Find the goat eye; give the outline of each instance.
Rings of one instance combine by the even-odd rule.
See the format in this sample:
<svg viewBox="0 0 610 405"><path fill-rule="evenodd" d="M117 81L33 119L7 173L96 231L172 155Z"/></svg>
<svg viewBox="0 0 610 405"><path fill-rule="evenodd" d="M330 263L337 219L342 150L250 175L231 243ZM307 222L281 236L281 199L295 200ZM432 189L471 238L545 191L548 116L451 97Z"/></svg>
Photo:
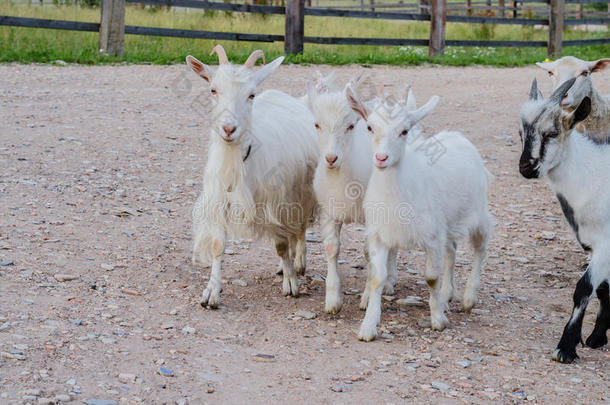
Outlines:
<svg viewBox="0 0 610 405"><path fill-rule="evenodd" d="M213 88L210 90L211 94L215 95L217 94L217 90Z"/></svg>
<svg viewBox="0 0 610 405"><path fill-rule="evenodd" d="M315 123L315 127L318 131L319 130L321 129L319 124L317 123Z"/></svg>
<svg viewBox="0 0 610 405"><path fill-rule="evenodd" d="M408 134L408 130L404 129L406 130L403 130L400 134L400 136L406 136Z"/></svg>
<svg viewBox="0 0 610 405"><path fill-rule="evenodd" d="M588 71L584 71L580 74L584 77L587 77L589 73Z"/></svg>
<svg viewBox="0 0 610 405"><path fill-rule="evenodd" d="M354 129L354 125L352 124L348 126L347 130L350 131Z"/></svg>
<svg viewBox="0 0 610 405"><path fill-rule="evenodd" d="M255 94L250 94L252 95L249 95L248 99L251 100L253 100L255 98Z"/></svg>
<svg viewBox="0 0 610 405"><path fill-rule="evenodd" d="M549 71L548 74L549 76L553 76L553 72Z"/></svg>
<svg viewBox="0 0 610 405"><path fill-rule="evenodd" d="M560 134L557 132L548 132L550 133L546 133L544 136L548 138L555 138Z"/></svg>
<svg viewBox="0 0 610 405"><path fill-rule="evenodd" d="M367 126L367 130L371 133L373 133L373 130L371 126L369 126L371 125Z"/></svg>

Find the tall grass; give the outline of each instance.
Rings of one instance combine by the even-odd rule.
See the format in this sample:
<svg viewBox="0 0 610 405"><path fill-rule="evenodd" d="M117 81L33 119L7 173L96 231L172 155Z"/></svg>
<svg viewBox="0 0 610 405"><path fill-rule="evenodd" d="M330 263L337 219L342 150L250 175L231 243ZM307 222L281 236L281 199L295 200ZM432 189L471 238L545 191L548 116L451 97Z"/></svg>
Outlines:
<svg viewBox="0 0 610 405"><path fill-rule="evenodd" d="M117 62L166 64L183 62L186 54L192 53L208 63L215 63L215 58L208 56L209 50L219 41L126 35L124 58L115 58L102 55L97 51L98 34L66 31L10 27L0 27L0 62L52 62L56 60L88 64ZM433 60L428 59L426 47L352 46L306 44L304 54L287 58L292 63L363 64L418 64L429 62L453 65L477 64L507 66L520 66L546 58L546 48L470 48L448 47L444 56ZM126 24L132 25L231 32L283 34L284 26L283 16L201 11L180 9L168 11L164 9L143 9L128 5L126 12ZM306 16L305 31L308 36L401 38L424 39L429 36L429 23L423 22L317 17ZM509 25L456 24L450 22L447 26L447 39L524 40L547 40L547 30ZM30 6L5 2L0 4L0 14L41 18L98 22L100 10L73 6ZM230 57L242 62L253 49L262 48L269 58L283 54L283 43L261 43L222 41ZM610 45L565 48L564 53L587 59L593 59L609 55ZM607 37L608 32L589 32L565 30L564 39Z"/></svg>

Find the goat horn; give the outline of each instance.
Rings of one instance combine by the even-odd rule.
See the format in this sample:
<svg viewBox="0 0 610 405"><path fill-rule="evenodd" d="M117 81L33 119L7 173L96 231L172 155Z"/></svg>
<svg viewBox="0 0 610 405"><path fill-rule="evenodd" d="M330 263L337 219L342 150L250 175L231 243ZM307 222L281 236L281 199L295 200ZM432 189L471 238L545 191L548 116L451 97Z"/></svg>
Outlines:
<svg viewBox="0 0 610 405"><path fill-rule="evenodd" d="M263 60L263 64L265 64L265 58L264 54L262 50L255 50L248 58L245 63L245 67L252 69L258 60L258 59L262 58Z"/></svg>
<svg viewBox="0 0 610 405"><path fill-rule="evenodd" d="M212 56L215 52L218 56L219 62L219 64L228 64L229 62L227 57L226 52L222 45L219 44L214 47L210 53Z"/></svg>

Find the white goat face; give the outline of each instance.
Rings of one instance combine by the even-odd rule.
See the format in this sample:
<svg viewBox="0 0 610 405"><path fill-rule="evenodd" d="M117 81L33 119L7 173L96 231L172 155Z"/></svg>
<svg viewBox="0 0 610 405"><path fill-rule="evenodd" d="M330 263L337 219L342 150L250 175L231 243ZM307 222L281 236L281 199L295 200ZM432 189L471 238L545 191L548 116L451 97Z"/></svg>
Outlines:
<svg viewBox="0 0 610 405"><path fill-rule="evenodd" d="M353 134L357 125L361 125L360 118L351 108L346 98L345 93L341 91L329 93L316 93L319 89L308 88L309 105L316 120L316 127L319 137L320 159L320 164L325 165L329 169L340 169L344 156L350 150L353 140Z"/></svg>
<svg viewBox="0 0 610 405"><path fill-rule="evenodd" d="M538 178L545 175L560 163L562 156L561 152L572 128L579 122L587 117L591 109L591 101L586 96L574 112L567 112L562 109L561 104L565 94L576 81L576 78L572 78L560 86L549 99L543 99L542 94L538 91L536 79L532 84L530 92L530 98L521 108L521 121L520 134L522 142L522 153L520 158L519 167L521 174L526 178Z"/></svg>
<svg viewBox="0 0 610 405"><path fill-rule="evenodd" d="M223 48L219 44L212 52L218 53L220 64L215 70L189 55L186 59L188 65L197 74L210 84L210 92L213 102L213 108L211 114L211 126L213 133L219 135L224 142L238 144L250 127L253 105L256 95L257 86L279 66L284 58L280 57L257 71L252 70L258 58L264 58L262 51L254 51L243 66L234 66L229 63Z"/></svg>
<svg viewBox="0 0 610 405"><path fill-rule="evenodd" d="M421 108L411 111L407 107L408 102L407 98L394 104L390 104L383 100L377 100L372 112L359 100L352 90L348 87L346 94L352 109L366 121L368 130L372 137L373 164L380 170L397 165L403 156L409 131L434 110L439 100L438 96L434 96Z"/></svg>
<svg viewBox="0 0 610 405"><path fill-rule="evenodd" d="M591 73L604 70L610 63L610 59L601 59L590 62L581 60L571 56L566 56L552 62L540 62L535 65L547 71L552 81L554 91L569 79L576 78L577 80L564 97L561 102L561 106L568 111L572 111L580 105L583 99L589 95L593 86L591 78Z"/></svg>

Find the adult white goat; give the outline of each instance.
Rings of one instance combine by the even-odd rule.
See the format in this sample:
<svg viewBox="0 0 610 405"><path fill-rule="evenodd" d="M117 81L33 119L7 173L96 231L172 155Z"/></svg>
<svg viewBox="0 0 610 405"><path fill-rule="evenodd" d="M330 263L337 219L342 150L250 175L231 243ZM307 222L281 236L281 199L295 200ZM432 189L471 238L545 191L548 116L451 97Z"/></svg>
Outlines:
<svg viewBox="0 0 610 405"><path fill-rule="evenodd" d="M224 49L218 44L212 52L218 55L220 64L215 70L189 55L186 59L188 66L209 84L213 103L208 158L204 173L203 190L193 209L194 231L193 261L213 261L210 279L202 294L201 305L218 306L221 289L221 265L227 237L235 235L271 239L275 244L276 250L282 261L284 295L298 296L299 290L295 267L304 272L305 262L305 232L315 207L315 198L312 185L317 158L317 141L313 117L304 103L280 91L268 90L257 94L256 87L279 66L284 58L280 57L258 70L254 70L255 61L264 57L262 50L254 51L243 66L235 66L229 63Z"/></svg>
<svg viewBox="0 0 610 405"><path fill-rule="evenodd" d="M342 295L340 285L340 279L337 268L337 261L340 249L340 234L342 225L354 222L364 224L365 219L362 203L374 164L370 161L371 149L371 141L365 123L351 108L345 90L339 90L335 87L326 85L335 77L332 72L329 76L320 78L317 82L308 82L307 99L316 121L315 125L319 135L319 160L314 179L314 187L320 210L320 222L327 260L325 312L334 314L340 311L342 304ZM391 249L388 259L389 275L384 287L385 294L393 294L397 278L396 267L396 249ZM360 309L366 309L369 289L365 288L360 305ZM409 107L414 110L415 98L411 97ZM368 266L368 252L365 247L364 255Z"/></svg>
<svg viewBox="0 0 610 405"><path fill-rule="evenodd" d="M465 236L469 237L475 252L473 267L464 292L463 307L469 311L476 302L481 270L492 228L492 221L487 204L487 192L490 175L475 147L461 133L444 131L426 139L427 143L408 143L409 131L432 111L438 102L438 97L434 96L422 107L414 111L407 110L408 99L391 106L379 101L371 112L349 88L347 95L353 110L363 118L372 137L372 159L375 165L363 203L372 269L371 290L365 317L360 327L359 338L368 342L375 338L381 312L381 292L387 276L387 262L390 248L423 248L426 253L425 277L430 289L431 328L441 331L449 324L444 312L454 290L453 275L457 242ZM442 144L445 153L432 163L424 151L436 142ZM442 291L439 280L442 271L443 275Z"/></svg>
<svg viewBox="0 0 610 405"><path fill-rule="evenodd" d="M535 64L548 72L553 84L553 91L569 79L577 78L575 83L566 94L561 102L561 106L568 111L574 111L581 103L584 98L588 97L591 101L591 112L581 124L586 127L586 132L579 126L579 132L584 133L598 143L610 143L610 95L602 95L596 90L591 78L591 73L604 71L610 64L610 58L601 59L589 62L570 56L566 56L552 62L539 62Z"/></svg>
<svg viewBox="0 0 610 405"><path fill-rule="evenodd" d="M572 113L564 111L561 106L563 98L578 79L572 78L558 87L549 99L543 99L534 79L530 92L530 98L522 107L520 133L523 147L519 165L520 173L528 179L546 176L559 201L566 219L584 250L591 254L587 270L577 284L573 297L574 308L553 356L554 360L568 364L577 358L576 347L582 340L581 333L583 319L587 305L595 291L600 301L600 308L593 331L586 341L587 346L594 348L603 347L607 342L606 332L610 327L610 300L609 293L610 271L610 180L606 174L610 169L610 145L600 145L575 129L577 124L586 119L591 110L591 100L586 96Z"/></svg>

